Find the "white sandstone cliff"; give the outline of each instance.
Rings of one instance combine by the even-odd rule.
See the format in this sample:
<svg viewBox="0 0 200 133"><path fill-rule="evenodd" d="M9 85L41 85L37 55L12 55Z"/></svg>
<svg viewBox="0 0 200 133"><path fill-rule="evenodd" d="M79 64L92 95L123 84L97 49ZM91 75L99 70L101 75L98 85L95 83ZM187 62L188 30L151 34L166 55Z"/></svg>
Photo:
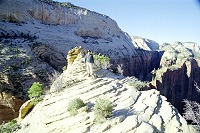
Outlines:
<svg viewBox="0 0 200 133"><path fill-rule="evenodd" d="M137 49L138 48L139 48L150 51L153 50L154 51L159 49L159 44L156 42L152 40L144 38L142 38L138 36L132 36L131 38L133 43Z"/></svg>
<svg viewBox="0 0 200 133"><path fill-rule="evenodd" d="M0 22L1 27L0 30L2 36L7 35L11 36L13 35L20 36L21 33L28 34L36 37L35 41L40 42L54 48L54 49L58 49L59 52L66 53L73 47L80 45L86 48L100 52L107 53L114 58L118 53L123 57L127 56L131 56L135 54L134 46L132 44L130 40L118 26L116 22L107 16L96 13L79 7L71 8L55 4L51 4L44 2L41 0L26 0L28 1L18 0L14 1L10 0L3 0L0 4L0 20L3 22ZM13 23L7 23L11 21Z"/></svg>

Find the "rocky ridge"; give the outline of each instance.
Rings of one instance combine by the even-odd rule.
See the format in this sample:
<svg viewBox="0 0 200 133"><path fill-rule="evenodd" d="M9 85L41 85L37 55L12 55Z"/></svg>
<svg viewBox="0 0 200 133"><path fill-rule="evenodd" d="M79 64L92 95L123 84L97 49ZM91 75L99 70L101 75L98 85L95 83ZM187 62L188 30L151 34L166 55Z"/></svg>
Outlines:
<svg viewBox="0 0 200 133"><path fill-rule="evenodd" d="M14 0L2 0L0 3L0 69L0 77L8 77L8 82L1 82L0 86L1 86L0 90L13 95L24 100L27 100L26 92L30 87L33 82L38 81L44 85L48 89L51 84L50 78L55 70L62 72L62 67L68 64L66 57L69 50L76 46L81 46L86 49L90 49L94 52L103 54L109 56L111 65L110 69L117 69L119 73L131 76L133 75L140 79L150 81L154 76L156 77L153 83L154 87L152 88L157 88L173 103L177 102L177 107L180 111L182 104L180 104L182 98L190 98L193 100L197 100L199 96L196 94L192 97L195 92L195 88L194 84L200 86L199 75L199 71L198 58L193 58L193 55L198 55L199 51L199 47L198 44L192 43L182 43L179 48L184 47L183 53L184 52L189 50L191 52L185 52L191 56L190 58L181 55L182 50L178 52L180 56L176 59L169 53L164 48L159 51L151 51L149 46L157 46L157 44L147 39L142 39L138 37L138 46L131 39L128 34L126 34L118 27L117 23L107 16L103 15L66 3L64 5L57 2L47 2L50 0ZM136 49L139 45L140 41L148 50ZM157 70L156 75L149 72ZM177 57L177 51L171 53ZM175 88L181 88L181 96L178 94L180 90ZM171 91L171 88L173 88L177 91ZM176 96L178 96L178 103L175 96ZM177 65L172 65L175 61ZM170 59L164 58L169 56ZM181 78L178 77L182 74ZM176 77L176 80L172 77Z"/></svg>
<svg viewBox="0 0 200 133"><path fill-rule="evenodd" d="M96 13L80 7L75 6L69 3L61 3L44 0L18 0L14 1L10 0L2 0L0 3L0 54L1 58L0 67L1 75L9 78L9 84L2 82L3 86L13 86L5 92L15 96L20 99L27 100L26 92L30 87L33 82L38 81L44 85L44 88L48 88L51 84L50 79L55 70L56 71L62 72L62 68L68 64L66 59L67 53L70 49L76 46L81 46L87 49L89 49L96 53L100 53L110 57L111 69L118 69L118 72L127 75L134 75L143 79L145 79L145 75L155 68L159 67L159 62L151 63L149 61L160 58L159 54L156 52L148 54L144 51L136 51L134 46L131 41L130 37L119 28L116 22L107 16ZM140 66L141 63L152 64L148 68ZM5 91L5 89L1 87L1 91ZM139 74L137 69L141 69Z"/></svg>
<svg viewBox="0 0 200 133"><path fill-rule="evenodd" d="M17 133L28 132L41 132L45 133L54 132L67 132L71 133L80 132L118 132L116 133L128 132L143 133L148 132L161 133L159 132L172 133L184 132L185 133L194 132L194 130L188 126L186 121L178 112L167 100L164 96L160 95L158 91L153 89L148 91L139 91L130 85L129 83L136 79L133 77L124 77L110 72L110 71L102 69L96 67L95 70L96 78L87 77L82 54L79 54L72 64L62 74L54 83L51 88L51 93L45 96L44 100L35 106L33 110L20 123L22 127ZM100 124L95 123L95 117L93 111L92 112L95 102L99 98L103 98L108 99L114 103L114 108L112 116L105 121L104 123ZM88 112L81 112L75 116L70 116L69 112L67 112L67 103L74 98L81 98L87 105L89 109ZM62 86L58 87L58 83L62 83Z"/></svg>

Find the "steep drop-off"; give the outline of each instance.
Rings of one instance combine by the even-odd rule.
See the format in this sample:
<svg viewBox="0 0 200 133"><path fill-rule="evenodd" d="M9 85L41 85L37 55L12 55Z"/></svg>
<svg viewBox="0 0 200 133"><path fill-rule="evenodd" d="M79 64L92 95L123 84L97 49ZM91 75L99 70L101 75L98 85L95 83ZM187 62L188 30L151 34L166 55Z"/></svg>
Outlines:
<svg viewBox="0 0 200 133"><path fill-rule="evenodd" d="M198 46L198 44L196 49L189 49L189 47L185 47L184 43L176 42L177 43L170 44L166 44L161 47L161 49L165 51L161 59L161 61L160 68L155 71L154 70L155 78L153 81L153 83L161 93L161 94L166 96L168 99L168 101L172 103L179 111L179 112L183 113L184 104L182 100L186 99L200 103L200 93L198 92L198 88L200 85L200 76L199 78L200 72L200 55ZM189 45L192 46L192 47L196 45Z"/></svg>
<svg viewBox="0 0 200 133"><path fill-rule="evenodd" d="M48 89L52 82L51 79L54 71L62 72L62 68L67 65L67 59L66 61L67 52L72 48L76 46L81 46L86 49L90 49L95 53L99 53L104 54L110 57L111 69L118 69L118 71L125 75L135 75L142 79L146 79L146 74L159 66L159 57L157 52L136 51L134 46L131 41L130 37L121 30L115 21L108 17L68 3L62 3L44 0L0 0L0 7L0 65L1 77L8 77L10 83L0 83L9 88L0 88L1 91L8 93L26 101L28 96L26 94L33 82L39 82L43 84L44 90ZM158 60L158 62L152 63L148 61ZM149 65L147 67L141 64ZM137 73L139 69L141 73ZM12 89L8 87L12 85Z"/></svg>
<svg viewBox="0 0 200 133"><path fill-rule="evenodd" d="M69 50L76 46L81 46L86 49L90 49L95 53L100 53L109 56L111 65L110 69L117 70L119 73L130 76L134 75L138 78L144 80L151 80L154 75L156 80L152 84L160 90L162 94L166 95L169 101L173 103L181 112L182 108L182 104L181 99L189 99L199 101L199 95L194 92L196 92L194 84L200 86L199 76L199 67L197 59L195 56L199 54L199 45L192 43L185 43L184 50L181 51L169 52L170 46L161 48L161 51L155 51L159 45L151 40L138 37L132 40L130 36L122 31L118 26L116 22L107 16L96 13L69 3L62 3L45 0L0 0L0 72L1 70L0 77L8 77L10 83L0 83L7 87L1 87L0 91L4 91L24 100L28 100L26 94L32 83L36 81L43 84L44 89L48 89L51 84L51 77L55 70L61 72L63 67L68 64L66 57ZM184 52L183 56L177 57L177 52L180 53ZM176 45L176 49L181 49L182 45ZM185 51L189 57L184 55ZM142 50L143 49L149 50L148 51ZM142 48L137 48L142 46Z"/></svg>
<svg viewBox="0 0 200 133"><path fill-rule="evenodd" d="M66 56L68 51L75 46L81 46L86 49L90 49L95 53L99 53L104 54L110 57L111 69L118 69L119 72L125 75L134 75L142 79L146 79L146 75L154 69L154 67L158 68L159 66L160 55L156 52L137 51L131 41L130 37L119 28L116 22L107 16L96 13L73 5L69 3L64 3L42 0L29 0L25 1L21 0L2 0L0 3L0 41L1 63L0 68L4 75L9 76L15 89L19 88L25 92L35 80L44 84L45 87L50 85L50 77L54 70L61 71L64 66L67 65ZM26 100L26 96L19 94L21 92L11 93ZM139 69L141 73L137 73ZM151 61L156 60L156 63Z"/></svg>

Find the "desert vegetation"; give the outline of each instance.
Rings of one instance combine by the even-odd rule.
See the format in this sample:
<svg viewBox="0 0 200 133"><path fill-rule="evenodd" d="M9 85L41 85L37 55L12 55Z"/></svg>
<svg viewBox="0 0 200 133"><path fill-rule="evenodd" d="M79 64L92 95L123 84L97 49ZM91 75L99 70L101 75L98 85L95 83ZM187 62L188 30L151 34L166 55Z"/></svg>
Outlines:
<svg viewBox="0 0 200 133"><path fill-rule="evenodd" d="M16 120L11 120L11 121L7 123L2 123L4 124L0 125L0 133L12 133L21 127L18 125Z"/></svg>
<svg viewBox="0 0 200 133"><path fill-rule="evenodd" d="M104 69L107 69L110 65L109 60L110 62L110 58L104 55L101 55L100 53L98 54L94 54L94 60L96 65L99 66Z"/></svg>
<svg viewBox="0 0 200 133"><path fill-rule="evenodd" d="M42 100L41 97L41 96L43 93L42 84L41 84L38 82L34 82L30 88L29 88L28 92L28 96L30 99L34 98L35 100L34 99L34 104L36 104L40 101Z"/></svg>
<svg viewBox="0 0 200 133"><path fill-rule="evenodd" d="M78 110L86 105L84 104L86 103L82 102L84 101L79 98L76 98L74 99L70 101L69 101L67 109L68 112L69 110L69 113L73 116L77 114L78 114Z"/></svg>
<svg viewBox="0 0 200 133"><path fill-rule="evenodd" d="M67 70L67 66L64 66L62 69L63 71Z"/></svg>
<svg viewBox="0 0 200 133"><path fill-rule="evenodd" d="M113 107L113 103L110 101L109 100L100 98L100 99L97 100L94 107L93 112L94 110L95 118L97 123L102 123L104 122L106 118L110 117L112 115Z"/></svg>
<svg viewBox="0 0 200 133"><path fill-rule="evenodd" d="M190 101L186 99L184 99L185 106L184 110L185 112L183 113L183 117L187 120L192 122L192 125L193 123L196 127L198 132L199 131L200 133L200 104L194 101ZM200 93L200 88L195 81L194 85L199 93Z"/></svg>
<svg viewBox="0 0 200 133"><path fill-rule="evenodd" d="M138 79L133 77L133 78L129 80L127 84L130 86L131 86L136 89L141 91L145 89L144 88L148 86L148 82L138 80Z"/></svg>

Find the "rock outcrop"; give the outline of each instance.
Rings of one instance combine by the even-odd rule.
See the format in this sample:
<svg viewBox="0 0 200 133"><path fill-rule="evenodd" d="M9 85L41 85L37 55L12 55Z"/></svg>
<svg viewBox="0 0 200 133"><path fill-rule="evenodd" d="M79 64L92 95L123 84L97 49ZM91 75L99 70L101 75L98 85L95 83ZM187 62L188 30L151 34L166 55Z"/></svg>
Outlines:
<svg viewBox="0 0 200 133"><path fill-rule="evenodd" d="M0 90L6 92L8 92L18 98L25 100L27 99L26 93L32 84L32 83L37 81L43 83L45 87L49 85L49 79L48 74L53 72L54 71L54 67L56 67L56 64L51 66L49 64L53 62L58 64L59 66L59 60L55 60L62 58L62 54L56 53L56 51L44 46L39 45L41 46L30 47L29 45L30 41L28 41L25 39L15 39L13 40L9 39L5 39L1 45L0 52L0 72L1 70L0 77ZM61 62L63 63L61 64L66 64L66 60ZM48 65L47 60L51 60ZM50 54L47 54L47 50Z"/></svg>
<svg viewBox="0 0 200 133"><path fill-rule="evenodd" d="M32 99L27 101L20 107L19 114L19 118L18 116L19 120L20 120L24 118L30 111L34 106L34 99Z"/></svg>
<svg viewBox="0 0 200 133"><path fill-rule="evenodd" d="M78 56L82 49L81 47L76 47L72 49L68 52L67 58L68 62L69 65L73 63L74 61Z"/></svg>
<svg viewBox="0 0 200 133"><path fill-rule="evenodd" d="M11 95L4 92L0 92L0 124L4 122L8 122L8 121L17 117L18 116L18 112L20 108L20 107L23 103L23 101Z"/></svg>
<svg viewBox="0 0 200 133"><path fill-rule="evenodd" d="M45 62L47 63L54 68L54 69L60 71L58 70L62 70L62 66L68 65L67 64L67 62L65 57L64 54L61 53L55 49L48 46L42 45L44 44L37 44L37 46L32 45L34 46L32 46L32 51L40 58Z"/></svg>
<svg viewBox="0 0 200 133"><path fill-rule="evenodd" d="M153 83L161 93L161 94L166 96L169 102L171 102L179 111L179 112L183 113L184 104L182 99L186 99L200 103L200 94L197 89L196 86L200 86L200 77L199 79L200 71L200 62L199 57L200 59L199 53L195 51L193 51L187 47L185 47L184 43L176 42L172 44L165 44L160 48L165 51L161 59L160 66L160 67L155 73L155 78L153 81Z"/></svg>
<svg viewBox="0 0 200 133"><path fill-rule="evenodd" d="M197 43L193 42L186 42L182 43L185 47L195 52L200 52L200 47Z"/></svg>
<svg viewBox="0 0 200 133"><path fill-rule="evenodd" d="M163 54L163 51L147 51L139 49L136 50L137 54L138 55L127 58L121 59L119 58L114 60L110 60L113 66L110 67L113 68L118 68L118 71L124 75L128 76L132 76L133 75L138 78L142 80L145 80L150 81L152 78L151 71L152 71L159 68L161 59ZM119 63L120 61L120 64L117 64L117 62ZM116 62L114 63L112 63L112 62Z"/></svg>
<svg viewBox="0 0 200 133"><path fill-rule="evenodd" d="M187 124L185 120L171 104L167 100L164 96L160 95L158 91L153 89L148 91L138 91L128 83L135 79L132 77L125 77L111 73L110 71L101 69L95 69L96 78L87 77L82 54L79 54L72 64L70 66L54 83L51 88L51 94L45 96L43 101L36 105L32 111L20 123L22 128L15 132L22 133L40 132L44 133L63 132L73 133L78 132L106 132L110 133L117 132L117 133L124 132L133 132L137 133L146 132L151 132L158 133L162 132L169 133L176 133L181 132L186 133L195 132ZM95 116L93 112L95 101L99 98L109 99L114 105L114 109L111 117L106 119L104 123L101 124L95 123ZM75 98L80 98L85 102L88 107L88 111L79 113L75 116L71 116L69 112L67 112L67 107L70 100ZM57 88L58 82L62 84L61 88Z"/></svg>
<svg viewBox="0 0 200 133"><path fill-rule="evenodd" d="M131 39L135 47L138 48L146 50L150 50L151 52L151 50L155 51L159 49L159 44L156 42L152 40L144 38L142 38L138 36L132 36Z"/></svg>
<svg viewBox="0 0 200 133"><path fill-rule="evenodd" d="M134 74L142 79L146 79L146 74L152 71L154 68L159 66L159 61L148 67L138 64L142 63L149 65L151 60L159 60L156 52L152 53L143 51L144 52L137 52L129 36L120 29L115 21L108 17L68 3L62 3L44 0L1 0L0 3L0 61L0 71L3 72L3 75L8 77L11 82L12 88L7 89L10 94L27 101L27 90L29 89L33 82L41 82L45 88L49 88L51 81L49 76L55 71L61 72L63 67L69 63L66 60L67 54L70 49L77 46L81 46L85 49L89 49L96 53L100 53L110 57L111 67L110 69L118 69L119 72L125 75L132 75ZM137 73L139 68L140 68L141 73ZM1 91L4 91L1 87Z"/></svg>

